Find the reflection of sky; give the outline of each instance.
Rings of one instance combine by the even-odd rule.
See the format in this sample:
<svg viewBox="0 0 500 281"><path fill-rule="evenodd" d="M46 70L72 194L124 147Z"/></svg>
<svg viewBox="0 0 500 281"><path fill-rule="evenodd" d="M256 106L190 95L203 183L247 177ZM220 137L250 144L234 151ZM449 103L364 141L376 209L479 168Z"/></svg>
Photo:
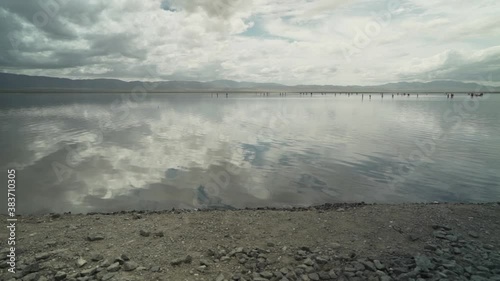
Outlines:
<svg viewBox="0 0 500 281"><path fill-rule="evenodd" d="M62 98L58 103L40 100L25 107L3 104L0 113L2 166L15 161L20 170L20 182L24 187L19 191L28 204L19 207L21 211L77 211L183 207L226 206L301 205L337 201L389 202L446 200L457 201L487 201L500 198L498 171L491 168L500 166L500 136L498 107L500 98L495 97L480 105L479 111L466 115L461 124L452 130L454 123L443 120L443 113L462 103L461 98L451 101L434 96L415 98L373 96L371 101L358 96L272 97L267 98L250 95L218 99L202 96L150 95L144 102L132 104L130 110L111 109L116 95L103 95L90 98L77 95ZM438 141L435 150L410 174L404 174L403 181L390 185L390 181L398 177L401 166L408 165L408 156L418 149L417 143L426 143L445 133L448 139ZM63 180L59 181L53 166L65 167L61 172ZM9 98L28 99L22 96Z"/></svg>

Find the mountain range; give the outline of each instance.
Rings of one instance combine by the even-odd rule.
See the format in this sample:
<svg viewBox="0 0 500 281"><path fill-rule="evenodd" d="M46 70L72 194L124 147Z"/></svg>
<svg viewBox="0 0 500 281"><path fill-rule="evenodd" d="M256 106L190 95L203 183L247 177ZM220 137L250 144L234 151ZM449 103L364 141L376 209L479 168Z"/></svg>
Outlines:
<svg viewBox="0 0 500 281"><path fill-rule="evenodd" d="M271 92L279 91L290 92L403 92L500 92L500 88L482 85L475 83L468 83L446 80L440 80L428 82L402 82L368 86L310 85L299 85L291 86L273 83L240 82L229 80L218 80L205 82L189 81L156 81L153 89L149 88L154 84L141 81L124 81L116 79L74 79L24 75L5 73L0 73L0 92L129 92L138 87L145 87L150 92L262 92L266 91Z"/></svg>

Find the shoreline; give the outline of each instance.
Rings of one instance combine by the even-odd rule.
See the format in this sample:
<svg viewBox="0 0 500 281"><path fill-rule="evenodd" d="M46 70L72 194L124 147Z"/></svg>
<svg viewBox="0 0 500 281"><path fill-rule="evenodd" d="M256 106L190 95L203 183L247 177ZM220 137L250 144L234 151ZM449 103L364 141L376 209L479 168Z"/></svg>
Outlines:
<svg viewBox="0 0 500 281"><path fill-rule="evenodd" d="M484 202L414 202L392 203L368 203L362 202L325 203L324 204L305 206L270 207L266 206L262 207L228 208L215 206L204 208L192 208L194 209L178 208L155 210L140 209L138 210L125 210L109 212L103 212L95 211L84 213L74 213L70 211L62 212L51 212L27 214L16 214L16 217L37 217L51 215L71 215L75 216L80 215L103 215L112 216L110 215L139 214L173 214L200 212L209 212L222 211L226 212L251 211L280 211L297 212L315 210L325 211L330 210L346 209L367 206L411 206L434 205L444 205L453 206L468 205L473 206L496 205L500 205L500 201ZM7 216L4 212L0 216Z"/></svg>
<svg viewBox="0 0 500 281"><path fill-rule="evenodd" d="M49 214L18 217L16 239L17 273L13 275L3 265L0 270L0 280L52 280L87 281L96 280L225 281L298 281L339 280L343 281L438 280L477 280L500 281L500 203L491 203L418 203L384 204L342 203L299 208L265 208L229 210L203 210L127 211L112 213L64 214ZM0 232L0 238L6 241L7 230Z"/></svg>

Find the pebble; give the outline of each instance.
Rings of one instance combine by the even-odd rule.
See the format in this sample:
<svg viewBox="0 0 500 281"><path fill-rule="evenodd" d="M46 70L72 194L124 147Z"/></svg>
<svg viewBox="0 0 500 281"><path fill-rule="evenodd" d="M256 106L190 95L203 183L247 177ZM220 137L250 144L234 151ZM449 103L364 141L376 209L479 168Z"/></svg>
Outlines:
<svg viewBox="0 0 500 281"><path fill-rule="evenodd" d="M95 234L90 234L87 236L87 240L90 241L96 241L103 240L105 238L103 234L99 233L93 233Z"/></svg>
<svg viewBox="0 0 500 281"><path fill-rule="evenodd" d="M87 265L87 261L80 257L76 262L76 265L79 267L83 267L86 263Z"/></svg>
<svg viewBox="0 0 500 281"><path fill-rule="evenodd" d="M107 271L110 272L115 272L119 270L120 268L120 263L116 262L107 267Z"/></svg>

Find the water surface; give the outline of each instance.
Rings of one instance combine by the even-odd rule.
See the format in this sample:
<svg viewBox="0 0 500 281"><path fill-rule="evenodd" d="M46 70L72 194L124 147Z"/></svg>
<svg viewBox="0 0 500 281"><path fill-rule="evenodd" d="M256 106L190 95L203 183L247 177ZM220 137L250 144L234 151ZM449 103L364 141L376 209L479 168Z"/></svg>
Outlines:
<svg viewBox="0 0 500 281"><path fill-rule="evenodd" d="M93 94L0 94L0 167L17 167L17 209L19 213L111 211L141 209L197 208L231 208L265 206L300 206L330 202L428 202L432 201L475 202L500 201L500 94L471 99L462 94L448 100L444 95L431 94L407 97L375 94L370 95L322 95L304 96L292 94L282 97L276 94L266 97L253 94L232 94L212 98L210 94L149 94L145 96L100 93Z"/></svg>

